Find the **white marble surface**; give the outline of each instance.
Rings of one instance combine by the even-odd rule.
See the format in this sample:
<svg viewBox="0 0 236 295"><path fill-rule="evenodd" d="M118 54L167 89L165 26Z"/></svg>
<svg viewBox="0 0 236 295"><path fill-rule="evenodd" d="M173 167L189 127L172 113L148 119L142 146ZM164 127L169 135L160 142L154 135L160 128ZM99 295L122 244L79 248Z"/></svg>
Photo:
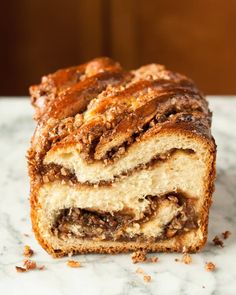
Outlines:
<svg viewBox="0 0 236 295"><path fill-rule="evenodd" d="M131 263L130 255L119 255L115 256L101 255L83 255L75 257L81 262L83 267L74 270L66 266L66 259L53 259L44 252L35 240L30 226L28 197L29 189L25 155L34 127L32 116L33 111L28 99L0 99L0 294L104 294L111 295L136 294L236 294L236 156L236 97L224 98L210 98L210 105L214 113L213 126L213 132L218 145L216 190L210 216L209 241L202 253L193 255L193 264L187 265L174 261L175 258L181 258L181 254L158 254L160 262L153 264L145 264L135 265ZM29 244L36 252L34 258L37 262L46 266L46 270L23 273L16 273L15 265L22 265L22 252L24 244ZM215 247L211 243L212 237L226 230L230 230L233 234L225 243L224 249ZM149 284L144 282L142 276L135 273L136 267L141 267L146 273L152 276L152 280ZM205 261L213 261L217 266L217 271L208 273L204 269ZM26 232L30 237L24 236Z"/></svg>

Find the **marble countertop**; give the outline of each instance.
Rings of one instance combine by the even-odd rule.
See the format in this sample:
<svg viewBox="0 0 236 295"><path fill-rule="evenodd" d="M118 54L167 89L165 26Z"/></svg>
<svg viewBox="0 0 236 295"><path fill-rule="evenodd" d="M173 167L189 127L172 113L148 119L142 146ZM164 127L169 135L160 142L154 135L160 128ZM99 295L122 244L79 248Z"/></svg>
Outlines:
<svg viewBox="0 0 236 295"><path fill-rule="evenodd" d="M236 139L236 97L210 97L210 107L214 114L213 121L213 132L218 146L216 187L211 208L209 230L209 241L201 253L192 255L193 262L188 265L175 261L175 257L181 259L182 254L158 254L159 263L151 263L133 264L129 255L81 255L74 258L81 262L82 267L73 269L66 265L67 258L55 259L48 256L37 243L32 232L29 217L29 204L28 200L29 186L25 156L34 127L32 117L33 111L30 105L29 99L8 99L0 98L0 249L0 294L50 294L102 294L106 295L145 294L236 294ZM25 273L17 273L14 265L22 265L23 258L22 254L23 248L26 244L31 246L35 251L34 259L40 265L45 265L46 269L42 271L33 271ZM225 248L214 247L211 241L214 236L220 234L227 229L233 234L225 241ZM135 272L139 266L153 279L148 283L144 282L142 275ZM218 268L213 272L207 272L204 268L205 262L214 262Z"/></svg>

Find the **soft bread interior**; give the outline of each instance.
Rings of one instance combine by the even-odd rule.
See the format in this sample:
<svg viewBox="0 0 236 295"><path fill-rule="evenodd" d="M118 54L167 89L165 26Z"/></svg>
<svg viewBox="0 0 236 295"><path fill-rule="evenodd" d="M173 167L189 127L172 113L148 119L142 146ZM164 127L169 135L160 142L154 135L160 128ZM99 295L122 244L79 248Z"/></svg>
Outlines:
<svg viewBox="0 0 236 295"><path fill-rule="evenodd" d="M176 204L168 201L169 200L165 200L160 203L160 205L155 213L154 218L140 225L138 222L132 224L132 226L128 226L126 229L127 234L128 233L132 236L136 234L143 234L148 237L157 237L162 234L163 231L165 226L183 209Z"/></svg>
<svg viewBox="0 0 236 295"><path fill-rule="evenodd" d="M75 174L79 182L86 182L95 183L101 181L110 181L114 180L115 176L118 176L123 173L129 171L142 164L146 164L157 155L166 153L172 149L190 149L195 152L200 164L201 161L206 161L208 154L206 144L201 144L205 141L201 142L190 134L179 134L178 132L170 134L163 132L164 133L159 133L155 136L144 138L139 142L133 143L119 159L108 165L104 165L103 161L96 161L92 163L88 163L84 160L79 151L79 146L75 144L73 145L60 146L55 145L47 154L44 160L44 164L54 163L62 166L68 169Z"/></svg>
<svg viewBox="0 0 236 295"><path fill-rule="evenodd" d="M59 180L51 183L46 183L39 189L39 198L42 208L49 212L60 209L73 207L84 208L109 212L121 211L125 208L131 208L139 219L141 214L148 207L148 200L139 201L148 195L154 196L165 194L169 192L182 192L189 196L200 199L204 194L204 185L207 169L206 164L202 158L198 158L197 154L190 154L183 151L177 151L171 158L164 162L158 162L155 166L150 169L146 170L135 171L132 175L125 177L108 185L104 185L100 186L76 184L72 185L66 183L62 184Z"/></svg>
<svg viewBox="0 0 236 295"><path fill-rule="evenodd" d="M142 217L149 204L149 200L144 197L148 195L159 196L171 192L180 192L184 194L188 197L196 198L194 212L199 213L204 200L205 192L205 185L208 168L208 164L205 158L199 157L197 153L187 153L184 151L177 151L169 160L162 162L158 162L153 168L146 170L136 171L131 175L114 182L109 186L104 186L77 184L78 185L63 184L58 181L44 184L39 191L40 208L38 213L39 219L39 228L44 239L53 239L55 246L59 239L52 236L50 229L52 226L57 212L61 209L74 207L84 209L90 209L95 211L116 212L125 209L131 209L135 214L137 220ZM163 204L153 219L141 226L134 224L126 229L127 233L131 234L143 234L147 236L157 236L162 233L164 226L170 222L173 217L177 215L180 209L172 204ZM80 229L74 227L73 230L75 232Z"/></svg>

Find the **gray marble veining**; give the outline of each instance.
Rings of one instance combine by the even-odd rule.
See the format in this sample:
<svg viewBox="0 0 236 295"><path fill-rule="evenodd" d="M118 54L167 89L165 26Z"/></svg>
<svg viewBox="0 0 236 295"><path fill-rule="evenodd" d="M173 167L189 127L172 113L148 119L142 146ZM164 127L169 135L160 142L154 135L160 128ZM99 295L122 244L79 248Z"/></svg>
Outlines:
<svg viewBox="0 0 236 295"><path fill-rule="evenodd" d="M132 265L130 255L81 255L75 258L82 262L83 267L76 269L67 268L66 263L66 258L54 260L46 254L34 239L29 218L29 186L25 156L34 127L32 116L33 112L28 99L0 99L0 294L43 294L92 294L116 295L145 294L236 294L236 156L236 97L210 97L210 105L214 114L213 125L213 132L218 146L216 187L213 204L211 208L209 230L209 241L201 253L192 255L193 263L189 265L185 265L179 262L175 262L175 258L181 258L181 254L158 254L159 262L155 264ZM24 244L28 244L36 251L35 259L38 264L46 265L46 270L23 273L16 273L15 265L22 265L22 253ZM226 230L230 230L233 234L225 243L224 249L214 247L211 242L212 238ZM149 284L144 282L142 276L135 273L137 267L141 267L146 273L152 276L152 280ZM215 263L217 267L216 272L205 272L204 265L207 260ZM23 235L29 233L29 237Z"/></svg>

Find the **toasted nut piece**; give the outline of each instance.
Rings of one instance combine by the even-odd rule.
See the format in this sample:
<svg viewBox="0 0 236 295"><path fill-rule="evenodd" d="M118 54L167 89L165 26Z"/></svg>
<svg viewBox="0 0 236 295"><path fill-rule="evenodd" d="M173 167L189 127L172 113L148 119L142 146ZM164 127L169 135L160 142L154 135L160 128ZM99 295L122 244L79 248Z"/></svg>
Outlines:
<svg viewBox="0 0 236 295"><path fill-rule="evenodd" d="M30 257L34 254L34 251L29 247L31 246L26 245L24 246L24 250L23 254L24 256L29 258Z"/></svg>
<svg viewBox="0 0 236 295"><path fill-rule="evenodd" d="M222 233L223 238L226 239L232 234L230 231L226 231Z"/></svg>
<svg viewBox="0 0 236 295"><path fill-rule="evenodd" d="M28 259L24 261L24 265L26 269L27 270L31 270L36 269L37 265L35 261L29 260Z"/></svg>
<svg viewBox="0 0 236 295"><path fill-rule="evenodd" d="M216 235L213 240L212 240L215 246L220 246L222 249L224 246L224 244L222 240Z"/></svg>
<svg viewBox="0 0 236 295"><path fill-rule="evenodd" d="M214 263L210 262L206 262L205 267L206 271L210 272L215 271L216 267L216 265Z"/></svg>
<svg viewBox="0 0 236 295"><path fill-rule="evenodd" d="M18 266L15 266L17 272L23 273L21 272L26 272L26 269L22 267Z"/></svg>
<svg viewBox="0 0 236 295"><path fill-rule="evenodd" d="M77 261L73 260L68 260L67 262L67 266L74 268L78 268L81 267L81 263Z"/></svg>
<svg viewBox="0 0 236 295"><path fill-rule="evenodd" d="M145 276L143 277L145 282L150 282L151 280L151 276L147 275L143 275Z"/></svg>

